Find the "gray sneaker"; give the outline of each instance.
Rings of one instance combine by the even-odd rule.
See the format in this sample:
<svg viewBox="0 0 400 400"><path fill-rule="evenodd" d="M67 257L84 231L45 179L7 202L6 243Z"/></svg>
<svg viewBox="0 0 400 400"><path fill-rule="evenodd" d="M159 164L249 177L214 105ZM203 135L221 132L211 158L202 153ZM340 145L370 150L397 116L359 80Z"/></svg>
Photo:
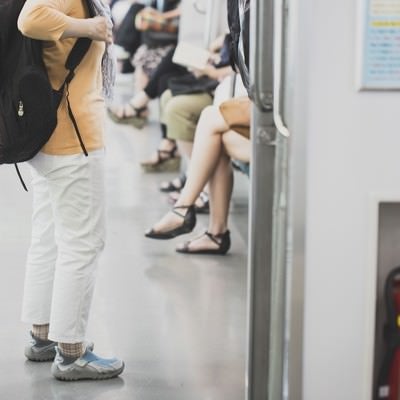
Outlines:
<svg viewBox="0 0 400 400"><path fill-rule="evenodd" d="M25 348L24 354L28 360L37 362L41 362L52 361L55 359L57 342L49 340L43 340L36 337L30 331L31 338L30 342ZM85 342L86 349L93 351L94 345L92 342Z"/></svg>
<svg viewBox="0 0 400 400"><path fill-rule="evenodd" d="M100 380L113 378L121 374L124 368L124 363L120 360L115 358L109 359L101 358L94 354L91 350L87 348L83 356L77 359L71 359L62 355L56 346L56 357L52 365L51 369L53 376L57 379L65 381L90 380Z"/></svg>
<svg viewBox="0 0 400 400"><path fill-rule="evenodd" d="M56 348L57 343L50 340L43 340L36 337L30 331L31 338L30 342L25 348L24 353L27 359L31 361L43 362L48 361L53 361L56 355L55 346Z"/></svg>

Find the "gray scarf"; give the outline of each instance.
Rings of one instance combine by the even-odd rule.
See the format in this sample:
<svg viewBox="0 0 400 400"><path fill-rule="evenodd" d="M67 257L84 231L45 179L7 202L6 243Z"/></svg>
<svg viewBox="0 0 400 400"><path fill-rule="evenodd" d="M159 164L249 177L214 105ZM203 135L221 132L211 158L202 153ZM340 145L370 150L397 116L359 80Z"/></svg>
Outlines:
<svg viewBox="0 0 400 400"><path fill-rule="evenodd" d="M113 96L113 87L115 83L116 75L116 61L113 49L113 45L107 44L105 53L104 53L102 61L103 90L103 92L106 98L111 99ZM111 23L111 13L109 5L104 4L102 0L91 0L97 15L103 16L107 18Z"/></svg>

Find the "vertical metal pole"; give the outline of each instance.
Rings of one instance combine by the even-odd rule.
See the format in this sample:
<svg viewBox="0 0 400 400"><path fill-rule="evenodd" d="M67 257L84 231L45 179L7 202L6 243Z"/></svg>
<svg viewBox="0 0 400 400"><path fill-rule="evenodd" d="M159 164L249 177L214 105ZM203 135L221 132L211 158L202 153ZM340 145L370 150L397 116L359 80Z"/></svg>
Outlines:
<svg viewBox="0 0 400 400"><path fill-rule="evenodd" d="M275 140L276 132L273 120L272 106L273 96L273 0L251 0L250 63L250 79L256 107L253 108L252 141L252 159L249 228L249 258L248 281L248 347L247 370L247 400L267 400L269 391L271 310L271 301L270 290L271 286L272 238L274 195Z"/></svg>
<svg viewBox="0 0 400 400"><path fill-rule="evenodd" d="M281 118L277 122L276 103L272 106L275 97L280 99L280 95L274 92L274 88L280 87L274 79L274 75L281 76L276 70L277 53L277 42L274 37L277 28L275 18L274 0L251 0L251 62L250 66L251 80L254 101L252 138L253 142L249 230L250 234L248 290L249 296L248 333L247 388L247 400L282 400L287 394L287 389L284 384L287 341L287 306L286 296L287 274L287 256L286 252L287 234L287 206L286 202L287 188L287 140L288 130L277 130L276 126L283 126Z"/></svg>

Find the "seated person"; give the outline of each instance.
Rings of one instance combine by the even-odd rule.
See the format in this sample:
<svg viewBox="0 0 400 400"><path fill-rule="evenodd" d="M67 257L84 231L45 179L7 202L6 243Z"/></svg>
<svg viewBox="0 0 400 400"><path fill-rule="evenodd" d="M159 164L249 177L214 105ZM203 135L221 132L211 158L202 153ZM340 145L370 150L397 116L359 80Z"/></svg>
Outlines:
<svg viewBox="0 0 400 400"><path fill-rule="evenodd" d="M155 32L151 30L146 30L142 32L142 43L135 53L132 59L132 63L135 70L135 87L137 91L143 90L147 84L153 72L170 49L176 45L177 41L177 30L174 32ZM152 2L153 14L157 15L163 19L170 21L177 20L180 16L180 0L158 0ZM176 21L176 30L179 24ZM137 29L141 29L139 26Z"/></svg>
<svg viewBox="0 0 400 400"><path fill-rule="evenodd" d="M213 102L214 91L223 79L232 74L232 69L230 65L229 48L226 35L222 35L213 42L209 48L219 53L214 53L208 65L202 70L184 74L174 77L169 76L166 83L169 89L164 92L161 99L161 121L162 139L157 150L148 160L141 163L142 167L149 172L172 170L169 166L173 166L177 157L177 147L186 156L190 158L191 149L196 126L202 110ZM139 96L135 96L132 100L133 103Z"/></svg>
<svg viewBox="0 0 400 400"><path fill-rule="evenodd" d="M179 246L176 250L181 253L212 254L226 254L230 247L230 234L228 228L228 216L233 184L233 176L231 162L231 157L244 162L250 162L250 140L234 131L230 130L217 106L209 106L202 113L196 131L192 157L187 176L186 182L172 211L168 213L145 234L148 238L159 239L170 239L191 232L196 224L196 215L194 207L194 203L208 181L210 200L210 218L208 230L200 237Z"/></svg>

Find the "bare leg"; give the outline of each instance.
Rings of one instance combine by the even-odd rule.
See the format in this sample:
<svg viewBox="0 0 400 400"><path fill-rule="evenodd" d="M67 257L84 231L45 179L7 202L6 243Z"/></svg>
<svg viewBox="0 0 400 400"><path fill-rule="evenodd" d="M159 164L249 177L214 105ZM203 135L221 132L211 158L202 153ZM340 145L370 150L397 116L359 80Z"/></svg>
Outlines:
<svg viewBox="0 0 400 400"><path fill-rule="evenodd" d="M193 142L179 140L178 139L177 144L180 154L187 158L189 160L191 159L193 148Z"/></svg>
<svg viewBox="0 0 400 400"><path fill-rule="evenodd" d="M187 165L189 165L190 160L193 147L193 142L177 140L176 143L178 150L179 154L186 159ZM161 191L165 191L173 185L173 193L182 189L184 182L185 177L185 173L180 176L176 178L171 181L165 181L161 183L160 188ZM179 193L174 200L174 195L171 194L170 199L175 203L178 197L179 199ZM167 191L172 191L170 189Z"/></svg>
<svg viewBox="0 0 400 400"><path fill-rule="evenodd" d="M223 134L223 142L226 153L232 158L244 162L250 162L251 150L251 144L250 140L241 135L234 131L229 131Z"/></svg>
<svg viewBox="0 0 400 400"><path fill-rule="evenodd" d="M137 67L135 71L134 77L135 79L134 86L135 84L135 92L139 92L143 90L146 86L148 84L149 78L144 72L142 68L141 67Z"/></svg>
<svg viewBox="0 0 400 400"><path fill-rule="evenodd" d="M123 104L110 106L109 109L116 117L121 118L127 118L135 116L147 116L147 112L146 108L150 100L151 100L144 91L140 91L132 98L127 103Z"/></svg>
<svg viewBox="0 0 400 400"><path fill-rule="evenodd" d="M218 240L215 236L222 234L227 231L227 225L230 201L232 193L233 183L233 174L231 166L230 159L225 152L222 152L221 157L216 169L209 182L210 200L210 218L208 232L214 235L214 238ZM201 250L205 250L218 249L219 246L208 236L203 234L187 243L184 243L178 246L177 250L185 248L188 250L193 252Z"/></svg>
<svg viewBox="0 0 400 400"><path fill-rule="evenodd" d="M175 207L193 205L195 201L206 184L211 177L216 171L222 152L222 133L229 130L217 107L211 107L206 108L202 113L196 131L194 145L186 183L177 202ZM175 214L170 212L165 216L154 226L153 230L157 232L163 232L174 228L178 226L182 223L182 219ZM186 210L181 209L182 215Z"/></svg>
<svg viewBox="0 0 400 400"><path fill-rule="evenodd" d="M182 191L181 195L177 202L177 206L188 205L192 205L214 172L221 156L222 144L222 132L229 130L217 107L210 107L206 108L201 115L196 132L192 156L188 171L188 178L185 186Z"/></svg>
<svg viewBox="0 0 400 400"><path fill-rule="evenodd" d="M135 95L130 101L130 102L135 108L140 109L147 106L150 100L150 99L146 93L146 92L142 90L136 94Z"/></svg>
<svg viewBox="0 0 400 400"><path fill-rule="evenodd" d="M230 159L225 152L222 155L217 167L215 174L213 174L209 182L210 208L209 232L215 235L223 233L227 230L227 225L229 209L233 186L233 173Z"/></svg>
<svg viewBox="0 0 400 400"><path fill-rule="evenodd" d="M174 140L172 140L164 138L165 139L161 139L160 143L159 143L157 151L152 154L149 159L145 160L144 160L140 163L143 165L154 165L158 163L160 158L163 159L167 159L175 157L179 156L178 155L176 151L176 145Z"/></svg>

